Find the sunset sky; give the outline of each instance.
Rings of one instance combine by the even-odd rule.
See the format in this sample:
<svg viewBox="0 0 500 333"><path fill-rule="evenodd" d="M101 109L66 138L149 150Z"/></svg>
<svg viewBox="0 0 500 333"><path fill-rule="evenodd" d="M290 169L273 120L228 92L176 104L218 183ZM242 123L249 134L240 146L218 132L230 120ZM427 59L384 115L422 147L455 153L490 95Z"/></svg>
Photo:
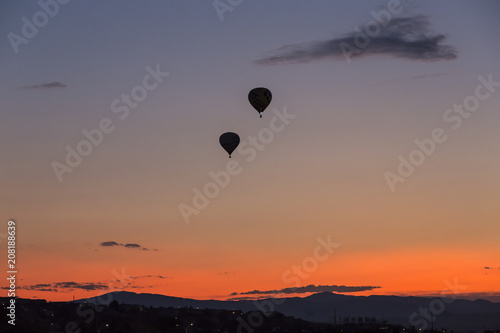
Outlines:
<svg viewBox="0 0 500 333"><path fill-rule="evenodd" d="M325 290L355 295L455 295L500 301L500 20L499 1L402 1L269 1L263 0L173 1L44 1L46 10L36 1L3 1L0 5L0 93L1 211L0 249L7 257L7 220L14 219L17 225L18 296L63 301L122 290L201 299L220 299L308 294ZM268 87L274 96L262 119L248 102L247 94L254 87ZM242 141L230 160L218 141L223 132L238 132ZM67 158L68 149L88 155ZM84 134L93 135L93 145Z"/></svg>

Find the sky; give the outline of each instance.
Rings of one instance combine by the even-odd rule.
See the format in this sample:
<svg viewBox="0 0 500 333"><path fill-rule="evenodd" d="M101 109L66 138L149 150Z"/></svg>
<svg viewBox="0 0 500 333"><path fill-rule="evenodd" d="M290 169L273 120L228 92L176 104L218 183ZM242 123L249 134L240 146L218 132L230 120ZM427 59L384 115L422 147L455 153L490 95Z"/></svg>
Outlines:
<svg viewBox="0 0 500 333"><path fill-rule="evenodd" d="M1 213L0 248L7 257L7 221L16 221L17 294L21 297L65 301L121 290L200 299L233 299L291 295L306 296L313 292L330 291L353 295L444 295L500 301L500 182L499 167L500 45L500 4L495 1L386 1L228 1L44 1L3 1L0 5L0 71ZM248 102L248 91L261 86L271 90L273 99L261 118ZM220 134L236 132L242 141L230 159L219 143ZM5 279L1 290L8 291Z"/></svg>

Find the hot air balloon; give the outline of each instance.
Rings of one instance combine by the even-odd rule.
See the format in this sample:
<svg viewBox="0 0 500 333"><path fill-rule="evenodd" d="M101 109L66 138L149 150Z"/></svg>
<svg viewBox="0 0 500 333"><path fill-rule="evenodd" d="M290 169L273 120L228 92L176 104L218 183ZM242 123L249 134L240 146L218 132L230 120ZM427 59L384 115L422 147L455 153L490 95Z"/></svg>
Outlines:
<svg viewBox="0 0 500 333"><path fill-rule="evenodd" d="M262 118L262 112L268 107L271 102L272 98L272 95L269 89L261 87L259 87L251 90L248 95L248 99L251 105L259 112L260 118Z"/></svg>
<svg viewBox="0 0 500 333"><path fill-rule="evenodd" d="M231 154L238 146L240 142L240 138L236 133L230 132L226 132L220 136L219 141L222 147L228 152L229 156L229 158L231 158Z"/></svg>

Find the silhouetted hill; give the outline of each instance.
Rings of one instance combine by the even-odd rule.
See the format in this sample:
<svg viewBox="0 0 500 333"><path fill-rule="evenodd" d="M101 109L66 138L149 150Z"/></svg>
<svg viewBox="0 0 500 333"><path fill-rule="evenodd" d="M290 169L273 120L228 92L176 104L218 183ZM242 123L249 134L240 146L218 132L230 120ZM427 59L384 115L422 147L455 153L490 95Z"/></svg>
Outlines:
<svg viewBox="0 0 500 333"><path fill-rule="evenodd" d="M99 298L89 301L105 304L115 300L122 304L136 304L145 306L182 308L187 307L202 309L219 309L230 310L237 309L245 312L259 310L263 312L277 311L287 316L292 316L313 322L334 323L343 323L348 321L365 322L374 319L408 327L413 326L424 329L431 327L432 311L436 314L434 321L434 328L445 328L459 332L476 332L485 329L500 329L500 304L482 300L473 301L460 299L446 298L409 297L387 296L353 296L324 292L302 298L296 297L255 301L244 300L234 301L200 300L173 297L154 294L140 294L122 291L103 295Z"/></svg>
<svg viewBox="0 0 500 333"><path fill-rule="evenodd" d="M229 310L195 309L188 307L175 308L171 307L147 307L139 305L121 304L114 300L108 305L97 305L87 302L80 303L66 302L47 302L43 300L18 299L16 301L15 325L10 324L5 320L0 322L0 333L97 333L209 333L262 333L277 332L300 333L373 333L377 332L392 333L417 333L416 331L406 330L401 326L377 323L345 324L340 325L319 323L313 323L300 319L285 316L277 312L271 313L265 317L261 312L246 312ZM0 314L5 318L7 314L12 312L6 307L11 301L7 298L0 298Z"/></svg>

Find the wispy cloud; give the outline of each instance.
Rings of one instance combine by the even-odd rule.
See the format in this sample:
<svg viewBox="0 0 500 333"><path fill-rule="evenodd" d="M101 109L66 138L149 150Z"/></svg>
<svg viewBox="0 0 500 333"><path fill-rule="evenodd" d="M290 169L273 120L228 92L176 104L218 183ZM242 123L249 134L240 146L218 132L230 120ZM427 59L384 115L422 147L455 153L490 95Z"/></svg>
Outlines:
<svg viewBox="0 0 500 333"><path fill-rule="evenodd" d="M103 290L108 289L108 285L107 285L103 283L88 283L66 282L59 282L53 284L54 289L55 288L62 289L72 289L93 290Z"/></svg>
<svg viewBox="0 0 500 333"><path fill-rule="evenodd" d="M106 242L101 242L100 245L102 247L114 247L116 246L135 249L140 249L146 251L151 251L149 250L158 251L160 250L156 249L150 249L142 246L136 243L125 243L127 244L120 243L113 241L104 241Z"/></svg>
<svg viewBox="0 0 500 333"><path fill-rule="evenodd" d="M342 37L322 41L303 43L285 46L271 52L271 54L256 61L257 64L268 65L275 65L285 62L308 62L327 58L344 59L346 50L351 50L350 57L358 57L374 55L388 55L413 60L435 61L440 60L451 60L456 58L458 53L454 47L443 44L446 38L443 34L433 33L427 16L412 16L414 17L396 18L392 19L386 26L380 26L380 33L372 37L361 47L356 46L357 32L347 33Z"/></svg>
<svg viewBox="0 0 500 333"><path fill-rule="evenodd" d="M115 246L119 246L122 245L118 243L113 241L105 241L107 242L102 242L101 241L100 246L107 247Z"/></svg>
<svg viewBox="0 0 500 333"><path fill-rule="evenodd" d="M430 74L425 74L413 76L413 79L420 79L432 77L447 75L447 73L434 73Z"/></svg>
<svg viewBox="0 0 500 333"><path fill-rule="evenodd" d="M484 274L487 275L493 274L495 275L500 273L500 267L486 266L482 269L484 269Z"/></svg>
<svg viewBox="0 0 500 333"><path fill-rule="evenodd" d="M90 282L86 283L79 283L71 281L67 282L59 282L47 284L36 284L24 286L18 286L19 289L35 291L47 291L54 292L79 289L88 291L99 290L105 290L109 287L106 284L98 282L99 283L94 283Z"/></svg>
<svg viewBox="0 0 500 333"><path fill-rule="evenodd" d="M141 276L134 276L130 278L135 279L151 278L166 279L170 279L173 277L167 277L160 275L143 275Z"/></svg>
<svg viewBox="0 0 500 333"><path fill-rule="evenodd" d="M45 83L20 87L23 89L43 89L60 88L64 88L68 87L64 84L60 82L56 81L56 82Z"/></svg>
<svg viewBox="0 0 500 333"><path fill-rule="evenodd" d="M66 282L43 283L28 285L21 285L17 286L18 289L34 291L59 292L69 292L74 290L97 291L108 290L110 287L110 281L106 282L98 281L88 282L84 282L64 281ZM150 288L153 286L147 285L145 286L136 284L142 279L157 279L164 280L173 278L157 274L157 275L148 274L150 275L132 276L128 276L127 288ZM0 287L0 289L9 289L9 287ZM158 284L163 286L164 284Z"/></svg>
<svg viewBox="0 0 500 333"><path fill-rule="evenodd" d="M244 292L237 293L236 291L229 296L242 295L252 295L275 294L299 294L306 293L329 292L338 292L342 293L349 292L357 292L371 290L381 287L377 286L356 286L322 285L309 285L301 287L293 288L287 288L275 290L256 290Z"/></svg>
<svg viewBox="0 0 500 333"><path fill-rule="evenodd" d="M140 248L142 247L138 244L134 243L128 243L124 245L124 247L129 248Z"/></svg>

